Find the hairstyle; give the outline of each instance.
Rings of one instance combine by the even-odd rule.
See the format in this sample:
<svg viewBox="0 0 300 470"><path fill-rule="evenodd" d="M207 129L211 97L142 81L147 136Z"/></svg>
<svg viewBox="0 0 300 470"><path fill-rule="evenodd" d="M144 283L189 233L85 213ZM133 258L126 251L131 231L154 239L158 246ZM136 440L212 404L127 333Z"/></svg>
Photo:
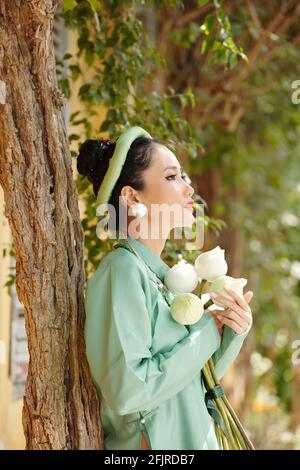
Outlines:
<svg viewBox="0 0 300 470"><path fill-rule="evenodd" d="M116 213L116 229L119 230L119 197L123 186L128 185L132 187L136 190L142 191L145 186L143 176L143 172L151 166L153 143L160 143L158 140L146 137L138 137L132 143L128 152L119 177L115 185L108 203L114 206ZM96 198L100 187L109 166L109 161L113 154L116 143L107 139L101 139L97 140L89 139L82 143L79 148L79 153L77 159L77 171L84 177L86 176L93 185L93 191Z"/></svg>

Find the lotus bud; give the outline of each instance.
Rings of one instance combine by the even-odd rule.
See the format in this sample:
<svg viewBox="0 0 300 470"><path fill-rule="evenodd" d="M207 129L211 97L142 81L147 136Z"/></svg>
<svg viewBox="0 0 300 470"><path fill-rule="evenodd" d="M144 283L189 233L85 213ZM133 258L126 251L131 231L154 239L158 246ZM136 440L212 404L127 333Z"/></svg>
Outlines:
<svg viewBox="0 0 300 470"><path fill-rule="evenodd" d="M199 298L199 297L194 294L190 293L176 295L171 304L171 314L174 320L183 325L192 324L196 323L202 316L204 311L203 304Z"/></svg>
<svg viewBox="0 0 300 470"><path fill-rule="evenodd" d="M228 299L233 300L229 293L224 290L224 286L227 286L235 291L243 297L243 289L247 283L247 279L243 278L235 278L228 276L220 276L213 281L209 286L209 293L214 292ZM215 304L223 308L223 305L219 303L214 299L212 299Z"/></svg>
<svg viewBox="0 0 300 470"><path fill-rule="evenodd" d="M165 276L164 282L170 291L174 294L188 293L194 290L197 286L199 281L197 272L192 264L187 263L185 260L181 260L169 270Z"/></svg>
<svg viewBox="0 0 300 470"><path fill-rule="evenodd" d="M196 259L194 264L199 278L204 279L210 282L214 281L217 277L226 275L228 268L227 264L225 259L224 250L217 246L217 247L207 252L200 254Z"/></svg>

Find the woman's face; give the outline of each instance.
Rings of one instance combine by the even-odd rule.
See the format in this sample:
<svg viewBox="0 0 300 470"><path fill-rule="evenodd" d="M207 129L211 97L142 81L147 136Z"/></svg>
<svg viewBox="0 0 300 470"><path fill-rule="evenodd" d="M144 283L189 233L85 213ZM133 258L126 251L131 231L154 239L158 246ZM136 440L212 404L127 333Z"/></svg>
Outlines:
<svg viewBox="0 0 300 470"><path fill-rule="evenodd" d="M191 197L194 192L193 187L183 179L181 166L173 152L165 146L161 144L154 143L152 151L152 159L150 167L143 173L145 187L143 191L135 191L139 201L146 205L148 210L147 214L144 218L150 226L152 235L154 230L158 237L165 236L174 228L179 227L191 227L195 220L194 211L191 205L185 205L192 202Z"/></svg>

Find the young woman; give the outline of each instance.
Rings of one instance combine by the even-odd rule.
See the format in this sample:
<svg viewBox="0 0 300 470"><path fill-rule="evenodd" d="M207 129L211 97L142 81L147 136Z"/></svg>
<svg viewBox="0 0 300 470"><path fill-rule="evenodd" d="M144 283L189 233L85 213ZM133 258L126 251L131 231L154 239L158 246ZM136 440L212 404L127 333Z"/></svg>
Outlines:
<svg viewBox="0 0 300 470"><path fill-rule="evenodd" d="M174 153L164 145L153 139L141 128L134 127L122 133L127 139L118 139L117 144L104 140L89 140L81 145L77 163L78 171L92 182L95 196L101 191L116 212L116 232L125 235L111 252L102 259L96 271L88 281L86 297L86 319L85 332L87 355L92 375L100 400L100 412L104 435L105 449L219 449L212 420L205 404L205 388L200 371L211 356L220 380L237 356L252 325L251 309L248 305L253 293L247 292L243 297L231 291L232 301L219 296L218 301L227 308L223 313L223 320L217 323L212 311L205 311L200 320L192 325L184 325L175 321L170 314L170 302L174 296L163 289L164 278L170 267L160 258L170 231L174 228L192 225L195 219L191 205L194 190L181 174L181 167ZM169 218L163 216L163 223L152 208L162 204L177 208ZM143 220L148 228L141 233L136 230L130 231L130 227ZM118 220L122 210L125 223L121 226ZM159 236L151 237L154 229Z"/></svg>

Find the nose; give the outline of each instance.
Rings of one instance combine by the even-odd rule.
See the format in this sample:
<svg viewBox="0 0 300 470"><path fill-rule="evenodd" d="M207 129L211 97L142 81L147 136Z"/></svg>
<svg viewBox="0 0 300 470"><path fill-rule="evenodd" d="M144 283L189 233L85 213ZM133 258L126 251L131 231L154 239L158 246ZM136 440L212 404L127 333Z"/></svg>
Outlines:
<svg viewBox="0 0 300 470"><path fill-rule="evenodd" d="M191 197L194 193L194 189L189 183L185 182L186 186L187 186L186 191L187 197Z"/></svg>

